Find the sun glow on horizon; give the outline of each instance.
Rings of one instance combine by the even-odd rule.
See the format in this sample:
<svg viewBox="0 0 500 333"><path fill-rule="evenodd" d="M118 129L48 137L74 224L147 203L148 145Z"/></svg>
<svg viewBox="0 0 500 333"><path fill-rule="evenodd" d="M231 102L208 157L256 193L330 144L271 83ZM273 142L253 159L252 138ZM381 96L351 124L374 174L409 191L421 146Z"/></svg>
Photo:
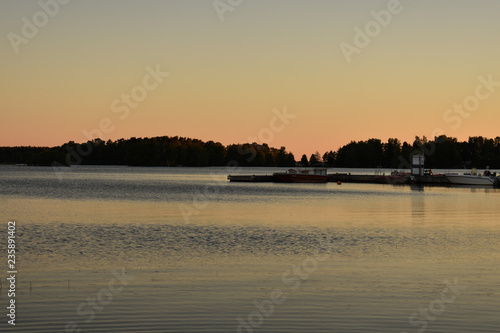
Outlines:
<svg viewBox="0 0 500 333"><path fill-rule="evenodd" d="M250 141L270 125L275 109L286 109L295 116L282 130L273 131L269 146L284 146L298 158L302 155L335 150L349 142L377 138L385 141L390 137L411 143L416 135L431 137L436 131L463 141L470 136L496 137L500 91L499 44L495 42L500 23L496 17L500 3L483 1L402 2L402 10L390 17L390 23L369 35L370 42L353 55L349 64L339 46L343 42L356 46L357 31L366 32L366 24L377 24L371 11L380 12L387 9L388 1L319 2L312 5L304 1L278 1L271 3L259 0L245 3L224 14L223 22L210 3L187 1L151 1L146 4L136 1L109 1L105 3L74 1L63 6L25 43L19 44L17 54L9 38L1 39L0 48L4 61L0 64L3 75L0 81L2 120L0 124L0 146L57 146L69 141L82 142L88 140L84 133L99 128L104 118L112 122L107 132L101 131L103 140L135 137L180 136L217 141L225 145ZM13 33L23 37L23 16L31 23L34 15L42 10L37 1L7 2L0 4L0 26L4 36ZM470 102L469 96L475 96L480 77L485 78L491 76L488 98L480 98L477 106L467 111L446 113L456 105ZM153 89L140 90L149 69L158 66L169 75ZM113 108L113 102L126 95L131 102L127 116Z"/></svg>

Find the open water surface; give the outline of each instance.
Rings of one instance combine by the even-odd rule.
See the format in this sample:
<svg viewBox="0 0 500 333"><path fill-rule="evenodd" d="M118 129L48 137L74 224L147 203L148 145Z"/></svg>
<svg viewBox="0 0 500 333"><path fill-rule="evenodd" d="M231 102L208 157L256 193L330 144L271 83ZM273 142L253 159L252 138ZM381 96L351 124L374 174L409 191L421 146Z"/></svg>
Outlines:
<svg viewBox="0 0 500 333"><path fill-rule="evenodd" d="M7 325L7 265L0 270L3 286L0 295L0 331L28 332L252 332L499 332L500 282L500 190L482 187L426 187L365 184L308 184L228 183L226 168L148 168L85 166L67 168L64 172L42 167L0 166L0 215L3 221L2 239L7 239L7 221L16 221L17 270L16 305L16 327ZM235 171L244 174L270 174L278 169L247 169ZM373 170L328 170L332 172L373 173ZM0 253L7 258L4 241Z"/></svg>

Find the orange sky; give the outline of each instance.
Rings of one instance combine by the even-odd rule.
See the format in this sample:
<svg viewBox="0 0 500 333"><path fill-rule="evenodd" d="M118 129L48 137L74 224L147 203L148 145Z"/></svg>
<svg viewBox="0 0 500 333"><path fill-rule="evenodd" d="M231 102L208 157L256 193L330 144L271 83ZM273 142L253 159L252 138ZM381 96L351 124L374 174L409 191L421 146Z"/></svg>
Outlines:
<svg viewBox="0 0 500 333"><path fill-rule="evenodd" d="M1 1L0 6L1 53L0 104L0 146L29 145L59 145L71 140L79 142L86 141L85 131L93 131L103 139L174 135L219 141L225 144L246 142L251 138L265 138L270 146L285 146L297 156L335 149L353 140L363 140L374 137L384 140L391 137L412 141L415 135L431 137L436 129L442 129L445 134L465 140L470 136L498 137L498 112L500 104L500 44L498 38L500 1L402 1L392 14L387 1L318 1L313 4L305 1L247 1L229 11L219 14L210 1L75 1L52 8L51 16L44 22L43 10L37 1ZM285 123L276 122L274 109L296 116ZM38 19L37 32L26 38L26 20L33 24ZM368 32L372 35L368 45L361 45L359 31ZM346 56L345 45L356 48L357 52ZM384 26L375 17L385 17ZM462 111L452 106L465 104Z"/></svg>

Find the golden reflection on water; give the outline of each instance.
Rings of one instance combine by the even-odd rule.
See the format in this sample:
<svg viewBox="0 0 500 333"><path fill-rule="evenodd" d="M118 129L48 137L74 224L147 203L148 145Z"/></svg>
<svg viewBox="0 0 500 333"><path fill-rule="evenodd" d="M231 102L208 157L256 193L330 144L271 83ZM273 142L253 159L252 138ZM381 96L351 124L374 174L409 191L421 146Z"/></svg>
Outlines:
<svg viewBox="0 0 500 333"><path fill-rule="evenodd" d="M421 188L381 185L345 184L341 186L329 184L322 192L290 195L290 187L278 187L278 194L266 195L255 197L245 195L245 188L239 188L237 194L222 194L211 197L204 201L186 200L179 201L161 200L152 201L138 200L74 199L37 198L25 197L4 197L0 213L11 219L16 219L23 223L49 223L54 222L77 223L191 223L207 225L254 225L306 227L365 227L370 226L401 227L418 225L435 228L498 228L499 214L496 203L500 195L500 190L476 188L457 188L429 187ZM302 188L311 190L311 186Z"/></svg>

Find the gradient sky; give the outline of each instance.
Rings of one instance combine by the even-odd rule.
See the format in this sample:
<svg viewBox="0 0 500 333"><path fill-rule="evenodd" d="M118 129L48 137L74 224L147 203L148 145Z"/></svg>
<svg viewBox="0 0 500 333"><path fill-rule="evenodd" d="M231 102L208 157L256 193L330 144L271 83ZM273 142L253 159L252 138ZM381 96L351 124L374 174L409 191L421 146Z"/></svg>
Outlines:
<svg viewBox="0 0 500 333"><path fill-rule="evenodd" d="M59 6L58 12L44 24L39 1L1 0L0 5L0 72L0 146L29 145L55 146L70 141L83 142L87 140L82 131L98 129L102 119L110 119L112 129L102 135L102 139L175 135L218 141L225 144L246 142L262 133L267 139L275 108L297 116L280 131L276 131L268 142L273 147L285 146L297 156L336 149L352 140L395 137L412 142L415 135L432 137L439 128L447 135L465 140L470 136L499 136L500 85L480 88L481 100L468 117L446 110L476 94L480 76L500 83L500 1L427 0L401 0L400 13L391 15L391 21L373 34L370 44L362 48L347 62L340 46L342 42L354 45L355 27L364 30L367 23L374 21L371 11L386 10L391 0L344 1L244 0L220 19L212 1L190 1L74 0ZM113 112L112 103L142 84L148 68L157 67L170 74L125 116L123 112ZM13 34L23 37L23 17L33 24L34 15L41 22L37 33L18 46L17 54L11 42ZM41 0L51 4L56 0Z"/></svg>

